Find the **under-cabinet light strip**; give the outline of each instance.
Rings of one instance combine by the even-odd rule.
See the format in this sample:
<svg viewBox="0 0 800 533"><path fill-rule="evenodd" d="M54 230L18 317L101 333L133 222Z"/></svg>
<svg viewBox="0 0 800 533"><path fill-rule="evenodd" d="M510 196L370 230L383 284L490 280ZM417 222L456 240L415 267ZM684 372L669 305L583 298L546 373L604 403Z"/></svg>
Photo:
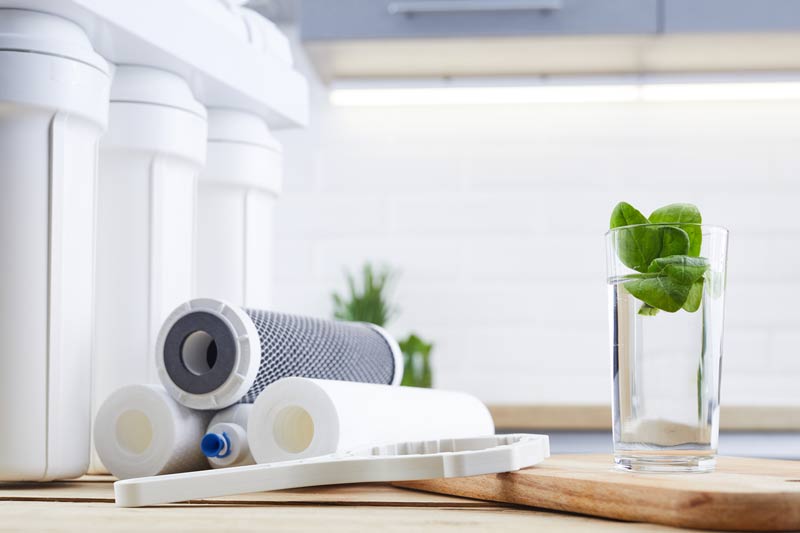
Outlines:
<svg viewBox="0 0 800 533"><path fill-rule="evenodd" d="M333 105L362 107L379 106L431 106L572 103L669 102L798 100L800 96L800 81L757 82L651 83L564 85L468 86L391 87L384 85L373 87L333 87L330 93L330 100Z"/></svg>

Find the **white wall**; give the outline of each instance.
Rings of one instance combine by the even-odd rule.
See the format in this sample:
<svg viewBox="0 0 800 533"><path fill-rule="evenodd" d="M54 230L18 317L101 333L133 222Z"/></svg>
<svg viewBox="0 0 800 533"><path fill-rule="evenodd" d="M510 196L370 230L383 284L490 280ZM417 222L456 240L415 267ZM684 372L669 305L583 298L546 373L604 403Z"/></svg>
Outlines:
<svg viewBox="0 0 800 533"><path fill-rule="evenodd" d="M413 330L434 341L435 385L474 392L487 402L607 403L611 400L603 235L614 203L625 199L647 212L668 202L696 202L706 222L727 226L731 232L723 380L723 403L800 404L800 103L668 104L501 106L446 108L330 108L324 88L314 82L313 124L308 130L278 132L286 150L286 179L277 219L275 302L280 310L324 316L331 314L330 292L343 286L343 268L357 269L363 261L384 262L402 270L394 295L403 315L388 328L399 336Z"/></svg>

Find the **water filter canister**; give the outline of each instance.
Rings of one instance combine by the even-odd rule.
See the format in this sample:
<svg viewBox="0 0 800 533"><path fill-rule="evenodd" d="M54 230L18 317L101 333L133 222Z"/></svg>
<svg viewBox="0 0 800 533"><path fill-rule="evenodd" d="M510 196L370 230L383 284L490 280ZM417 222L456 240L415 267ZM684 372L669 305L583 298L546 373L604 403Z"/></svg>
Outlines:
<svg viewBox="0 0 800 533"><path fill-rule="evenodd" d="M219 412L212 418L206 434L201 441L201 449L208 459L210 465L215 468L250 465L255 463L249 448L247 437L248 418L252 409L252 404L236 404Z"/></svg>
<svg viewBox="0 0 800 533"><path fill-rule="evenodd" d="M191 410L177 403L162 387L155 385L130 385L113 392L100 407L94 425L94 441L99 458L112 474L121 479L207 469L209 465L199 445L212 416L211 412Z"/></svg>
<svg viewBox="0 0 800 533"><path fill-rule="evenodd" d="M271 307L272 238L273 212L281 186L282 174L282 147L272 135L265 121L257 115L230 109L208 108L208 130L207 163L199 175L197 202L197 295L224 300L239 306L264 309Z"/></svg>
<svg viewBox="0 0 800 533"><path fill-rule="evenodd" d="M370 324L325 320L243 308L212 299L196 299L179 306L167 319L159 332L156 353L156 364L161 382L175 399L182 404L197 409L222 409L240 401L251 403L270 383L287 376L297 376L396 385L402 380L402 354L396 342L383 329Z"/></svg>
<svg viewBox="0 0 800 533"><path fill-rule="evenodd" d="M13 429L14 438L0 439L0 481L38 481L79 477L87 471L90 445L90 362L91 348L95 190L99 138L107 123L109 92L108 64L95 52L85 32L79 26L63 18L36 11L2 8L0 12L0 160L3 166L0 181L0 247L3 256L0 283L0 337L4 342L0 360L0 427Z"/></svg>
<svg viewBox="0 0 800 533"><path fill-rule="evenodd" d="M98 185L94 339L92 359L93 414L112 391L129 384L158 383L154 361L156 335L163 321L174 308L194 295L195 211L197 174L205 161L206 141L206 111L195 99L186 81L172 73L150 67L117 65L113 77L108 130L101 140ZM104 471L93 453L91 471L97 473Z"/></svg>

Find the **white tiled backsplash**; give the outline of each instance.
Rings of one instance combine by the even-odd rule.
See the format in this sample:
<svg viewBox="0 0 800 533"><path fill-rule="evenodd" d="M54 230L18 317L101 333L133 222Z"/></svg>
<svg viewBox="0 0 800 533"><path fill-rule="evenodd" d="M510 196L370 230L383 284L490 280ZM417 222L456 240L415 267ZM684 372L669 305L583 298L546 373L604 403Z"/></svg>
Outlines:
<svg viewBox="0 0 800 533"><path fill-rule="evenodd" d="M467 390L492 403L609 403L610 385L603 236L613 204L625 199L646 212L673 201L697 203L707 221L731 229L723 378L724 404L800 404L800 103L715 103L385 108L330 108L325 90L311 75L313 86L312 126L304 131L277 132L286 150L286 177L277 217L275 303L279 310L323 316L331 314L330 292L343 287L343 269L357 270L365 260L392 265L401 271L394 295L402 314L388 329L400 336L412 330L434 341L435 386Z"/></svg>

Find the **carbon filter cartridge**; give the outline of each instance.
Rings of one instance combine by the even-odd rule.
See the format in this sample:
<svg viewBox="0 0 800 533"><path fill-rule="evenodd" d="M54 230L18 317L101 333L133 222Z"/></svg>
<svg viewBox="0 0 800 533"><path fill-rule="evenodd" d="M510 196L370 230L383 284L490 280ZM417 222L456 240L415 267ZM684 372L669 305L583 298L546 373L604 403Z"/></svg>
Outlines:
<svg viewBox="0 0 800 533"><path fill-rule="evenodd" d="M157 375L167 390L179 403L195 409L212 410L222 409L238 402L252 403L266 386L279 379L292 376L344 381L398 385L402 378L402 355L396 342L382 329L370 324L343 322L281 314L268 311L245 309L212 299L196 299L183 304L170 314L159 333L156 350Z"/></svg>

